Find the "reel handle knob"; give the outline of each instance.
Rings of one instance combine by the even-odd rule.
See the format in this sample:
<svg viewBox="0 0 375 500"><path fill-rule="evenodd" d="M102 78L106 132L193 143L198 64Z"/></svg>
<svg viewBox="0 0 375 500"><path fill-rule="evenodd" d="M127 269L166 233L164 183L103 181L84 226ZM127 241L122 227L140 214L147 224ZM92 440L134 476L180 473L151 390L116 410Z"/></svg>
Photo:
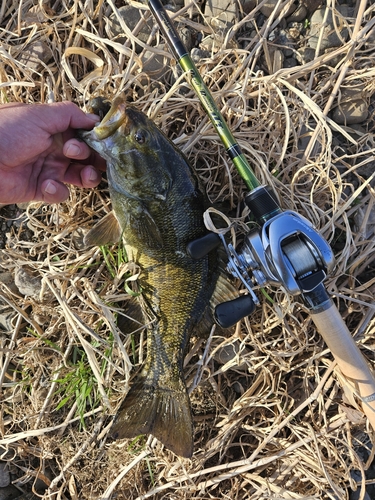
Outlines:
<svg viewBox="0 0 375 500"><path fill-rule="evenodd" d="M214 318L220 327L227 328L233 326L240 320L246 316L250 315L254 311L255 307L255 303L250 295L244 295L232 300L218 304L215 308Z"/></svg>
<svg viewBox="0 0 375 500"><path fill-rule="evenodd" d="M221 243L220 235L210 232L205 235L201 237L191 241L187 245L187 251L190 257L195 260L199 260L205 256L211 251L218 247Z"/></svg>

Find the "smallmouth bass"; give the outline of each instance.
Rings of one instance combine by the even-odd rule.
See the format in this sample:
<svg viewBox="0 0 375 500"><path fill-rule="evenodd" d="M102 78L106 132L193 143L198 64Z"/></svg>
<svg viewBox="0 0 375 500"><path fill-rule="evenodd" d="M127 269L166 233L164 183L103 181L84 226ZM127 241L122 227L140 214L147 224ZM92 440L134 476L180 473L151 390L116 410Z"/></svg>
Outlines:
<svg viewBox="0 0 375 500"><path fill-rule="evenodd" d="M100 123L91 131L81 132L81 138L107 161L107 176L114 217L105 219L87 235L88 244L102 244L119 240L122 234L129 259L135 261L141 268L140 284L142 288L143 314L149 323L150 318L155 320L147 333L147 353L146 358L116 416L112 432L114 438L131 438L141 434L152 434L177 455L191 457L193 450L193 425L189 399L183 376L183 357L190 335L207 309L219 277L219 271L216 252L212 252L196 262L188 255L186 247L189 242L206 234L202 215L209 203L192 168L185 157L146 115L129 105L121 98L116 98ZM94 111L99 112L97 100Z"/></svg>

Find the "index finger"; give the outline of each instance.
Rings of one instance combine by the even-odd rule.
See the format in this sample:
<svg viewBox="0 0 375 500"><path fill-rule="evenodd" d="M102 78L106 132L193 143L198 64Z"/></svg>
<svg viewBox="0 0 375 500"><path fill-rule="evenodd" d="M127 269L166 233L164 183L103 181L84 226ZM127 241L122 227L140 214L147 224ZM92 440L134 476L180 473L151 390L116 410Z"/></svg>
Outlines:
<svg viewBox="0 0 375 500"><path fill-rule="evenodd" d="M63 147L63 154L67 157L71 159L78 160L89 160L84 163L89 163L99 169L103 171L106 169L106 161L97 153L93 150L83 141L77 138L74 138L67 140Z"/></svg>

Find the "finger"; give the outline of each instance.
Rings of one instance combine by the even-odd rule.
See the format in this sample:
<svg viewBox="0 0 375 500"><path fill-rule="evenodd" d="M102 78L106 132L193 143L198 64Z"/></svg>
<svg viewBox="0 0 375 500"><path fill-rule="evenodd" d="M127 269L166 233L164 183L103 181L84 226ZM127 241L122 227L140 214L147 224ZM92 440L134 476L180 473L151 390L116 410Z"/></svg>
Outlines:
<svg viewBox="0 0 375 500"><path fill-rule="evenodd" d="M35 119L38 119L38 126L44 129L50 134L52 135L63 132L70 127L75 129L79 128L90 129L101 119L96 115L84 113L77 105L69 101L63 101L54 103L39 105L31 110L35 113Z"/></svg>
<svg viewBox="0 0 375 500"><path fill-rule="evenodd" d="M92 152L87 144L75 138L69 140L64 144L63 149L63 154L67 157L72 159L81 160L88 158Z"/></svg>
<svg viewBox="0 0 375 500"><path fill-rule="evenodd" d="M41 185L41 189L42 201L49 203L59 203L65 201L69 196L69 190L64 184L51 179L46 179Z"/></svg>
<svg viewBox="0 0 375 500"><path fill-rule="evenodd" d="M81 178L82 186L86 188L91 188L95 187L99 184L101 180L101 176L97 170L93 166L89 165L87 165L81 170L80 175L81 173Z"/></svg>
<svg viewBox="0 0 375 500"><path fill-rule="evenodd" d="M63 147L63 153L66 157L77 160L89 160L85 163L90 163L96 168L103 171L106 169L106 163L104 159L94 151L84 142L76 138L71 139L67 140Z"/></svg>
<svg viewBox="0 0 375 500"><path fill-rule="evenodd" d="M97 186L101 180L101 175L95 167L91 165L85 165L78 163L72 163L68 168L65 174L64 178L64 182L80 187L88 188L92 188Z"/></svg>

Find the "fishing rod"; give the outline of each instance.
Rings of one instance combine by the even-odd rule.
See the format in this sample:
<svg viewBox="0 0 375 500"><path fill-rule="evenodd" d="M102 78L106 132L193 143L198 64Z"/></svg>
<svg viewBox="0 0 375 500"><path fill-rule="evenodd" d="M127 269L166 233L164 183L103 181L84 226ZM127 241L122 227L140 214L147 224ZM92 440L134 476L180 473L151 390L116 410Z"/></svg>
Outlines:
<svg viewBox="0 0 375 500"><path fill-rule="evenodd" d="M174 56L187 77L218 134L228 154L249 190L244 200L260 227L246 234L242 248L238 252L231 244L227 244L223 236L212 233L188 244L188 251L193 258L200 259L221 242L225 247L228 258L227 270L235 277L240 279L247 290L248 294L216 306L215 317L218 324L224 327L231 326L244 317L250 315L259 301L253 290L254 285L264 286L268 284L282 286L290 295L300 297L308 310L317 329L335 358L338 366L344 376L349 388L361 401L363 410L372 426L375 430L375 379L365 359L354 340L334 303L322 283L333 269L335 262L332 250L328 243L306 218L293 211L283 211L279 205L276 196L270 187L261 185L250 166L230 130L170 19L160 0L148 0L149 7Z"/></svg>

